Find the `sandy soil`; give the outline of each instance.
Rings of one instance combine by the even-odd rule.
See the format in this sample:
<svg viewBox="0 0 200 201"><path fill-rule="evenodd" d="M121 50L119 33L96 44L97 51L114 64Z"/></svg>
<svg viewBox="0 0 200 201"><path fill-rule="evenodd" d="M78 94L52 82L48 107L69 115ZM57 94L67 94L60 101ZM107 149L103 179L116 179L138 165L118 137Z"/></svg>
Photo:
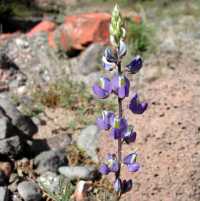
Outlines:
<svg viewBox="0 0 200 201"><path fill-rule="evenodd" d="M123 167L122 174L124 178L132 178L134 182L134 189L121 200L128 201L200 201L200 109L200 69L198 63L183 55L179 59L175 58L173 61L176 66L176 68L166 75L151 83L146 84L142 92L149 104L149 108L144 115L140 116L135 115L126 109L125 103L124 106L125 110L124 113L128 118L130 124L134 125L137 134L137 140L135 144L129 146L125 145L123 151L123 155L135 150L137 150L139 155L138 160L141 165L141 169L138 173L130 174ZM116 149L116 144L114 144L107 134L102 133L101 138L100 153L102 161L107 152L114 152Z"/></svg>

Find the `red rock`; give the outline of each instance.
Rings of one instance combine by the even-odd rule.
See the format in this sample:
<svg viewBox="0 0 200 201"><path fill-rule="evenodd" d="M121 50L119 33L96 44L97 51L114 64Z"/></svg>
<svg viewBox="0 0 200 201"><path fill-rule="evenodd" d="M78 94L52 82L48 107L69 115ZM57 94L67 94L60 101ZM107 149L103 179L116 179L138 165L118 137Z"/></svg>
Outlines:
<svg viewBox="0 0 200 201"><path fill-rule="evenodd" d="M55 46L51 44L56 44L60 47L67 51L68 50L72 48L72 49L76 49L80 50L85 48L84 47L90 44L96 42L94 43L107 44L109 41L109 25L111 16L109 14L105 13L90 13L86 14L82 14L74 16L67 16L65 19L64 24L59 27L59 28L55 30L54 39L55 43L52 43L52 37L49 44L51 47Z"/></svg>
<svg viewBox="0 0 200 201"><path fill-rule="evenodd" d="M57 47L56 43L54 39L55 33L54 32L50 32L48 35L48 43L50 47L55 48Z"/></svg>
<svg viewBox="0 0 200 201"><path fill-rule="evenodd" d="M46 21L43 21L36 25L32 30L27 33L27 36L31 37L36 34L40 32L45 32L49 33L55 30L56 26L56 24L54 22L45 20Z"/></svg>

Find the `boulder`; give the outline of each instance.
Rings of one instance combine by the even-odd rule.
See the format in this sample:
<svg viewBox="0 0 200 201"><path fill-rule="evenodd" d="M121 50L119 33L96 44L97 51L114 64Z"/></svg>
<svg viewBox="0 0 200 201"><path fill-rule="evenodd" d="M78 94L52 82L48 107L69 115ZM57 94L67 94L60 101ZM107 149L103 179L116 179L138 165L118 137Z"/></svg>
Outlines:
<svg viewBox="0 0 200 201"><path fill-rule="evenodd" d="M89 13L87 14L83 14L65 17L65 19L64 24L63 24L55 30L52 36L50 36L54 38L54 44L52 41L50 45L54 47L56 46L66 51L67 51L71 49L82 50L86 46L87 46L92 43L108 44L109 42L109 25L111 17L109 14L105 13Z"/></svg>
<svg viewBox="0 0 200 201"><path fill-rule="evenodd" d="M76 68L75 66L72 70L77 69L77 73L84 75L88 75L94 72L100 71L99 70L101 66L101 61L104 49L105 49L105 47L101 45L95 43L93 44L92 44L81 54Z"/></svg>
<svg viewBox="0 0 200 201"><path fill-rule="evenodd" d="M34 164L36 167L37 168L36 171L41 174L47 171L57 172L58 168L61 166L66 165L66 161L65 152L60 150L49 150L51 151L47 151L43 152L37 156L36 157L34 160Z"/></svg>
<svg viewBox="0 0 200 201"><path fill-rule="evenodd" d="M79 80L87 83L96 78L96 73L99 68L103 47L100 43L105 44L108 39L104 33L99 34L99 38L97 33L93 33L94 37L90 35L88 40L82 41L82 35L79 35L80 39L73 39L73 42L69 49L73 48L79 51L87 46L90 46L79 57L67 58L67 56L59 56L58 46L53 42L57 41L61 41L64 47L64 51L68 50L67 36L65 36L67 32L63 34L62 41L58 39L54 40L56 33L58 33L58 38L61 36L59 32L66 23L59 27L53 32L46 32L42 31L32 35L32 37L28 37L27 35L22 35L9 41L7 44L0 49L0 78L4 85L0 85L0 90L6 90L13 91L20 96L25 94L37 86L44 88L51 82L55 82L59 79L68 79ZM97 32L102 29L103 31L108 32L108 28L97 28ZM70 36L79 37L74 33L70 33ZM49 43L53 44L54 48L49 47ZM101 26L106 23L103 22L98 25ZM83 33L91 31L81 30ZM90 20L96 21L92 17ZM76 49L78 45L80 48ZM109 14L103 14L107 16ZM89 44L94 42L95 44ZM80 27L75 27L79 29ZM83 28L85 28L83 24Z"/></svg>
<svg viewBox="0 0 200 201"><path fill-rule="evenodd" d="M0 170L0 186L5 186L7 183L7 179L3 171Z"/></svg>
<svg viewBox="0 0 200 201"><path fill-rule="evenodd" d="M25 201L40 201L42 199L42 195L40 191L39 187L36 183L26 181L19 183L19 184L17 188L19 194L24 200Z"/></svg>
<svg viewBox="0 0 200 201"><path fill-rule="evenodd" d="M0 140L3 139L4 139L13 135L14 134L13 131L13 127L10 119L7 117L3 115L3 111L1 109L0 112Z"/></svg>
<svg viewBox="0 0 200 201"><path fill-rule="evenodd" d="M13 79L7 79L7 83L11 91L14 90L14 92L18 94L19 90L18 90L20 86L26 87L22 90L28 93L31 88L32 90L35 85L45 87L50 81L53 82L64 77L66 78L69 73L70 75L69 64L69 60L66 59L66 57L62 58L59 58L57 53L54 49L49 47L48 42L48 32L39 32L31 37L27 37L27 35L22 35L15 39L10 40L2 49L3 50L2 54L6 56L14 65L8 64L8 73L14 75ZM0 54L0 64L1 62L1 52Z"/></svg>
<svg viewBox="0 0 200 201"><path fill-rule="evenodd" d="M9 199L8 191L7 187L0 187L0 201L8 201Z"/></svg>
<svg viewBox="0 0 200 201"><path fill-rule="evenodd" d="M53 31L56 27L56 24L54 22L46 20L45 20L41 22L31 29L27 34L27 36L31 37L32 36L38 33L43 32L49 33Z"/></svg>
<svg viewBox="0 0 200 201"><path fill-rule="evenodd" d="M89 156L90 156L93 161L98 162L97 150L99 142L99 138L100 134L98 127L94 125L91 125L83 129L77 139L77 146L82 150Z"/></svg>
<svg viewBox="0 0 200 201"><path fill-rule="evenodd" d="M0 110L3 111L4 114L11 119L12 125L16 127L20 132L30 137L37 132L37 127L30 118L25 116L19 111L18 110L11 102L8 97L0 97Z"/></svg>
<svg viewBox="0 0 200 201"><path fill-rule="evenodd" d="M87 180L92 180L96 177L97 173L96 169L93 167L76 166L72 167L68 166L63 166L59 168L59 173L63 175L69 179L70 180L76 180L80 179Z"/></svg>
<svg viewBox="0 0 200 201"><path fill-rule="evenodd" d="M39 177L37 178L37 182L39 183L41 187L43 187L49 191L51 193L57 193L59 192L61 176L56 174L57 173L49 172L50 171L46 172Z"/></svg>
<svg viewBox="0 0 200 201"><path fill-rule="evenodd" d="M20 35L20 32L15 32L13 33L1 33L0 36L0 46L4 45L7 41L11 39Z"/></svg>
<svg viewBox="0 0 200 201"><path fill-rule="evenodd" d="M61 134L45 139L40 139L28 140L27 142L30 148L30 150L33 154L37 155L42 152L50 150L59 150L67 148L71 143L71 139L68 134Z"/></svg>
<svg viewBox="0 0 200 201"><path fill-rule="evenodd" d="M14 158L20 155L23 151L24 144L22 142L19 137L20 136L15 136L1 140L0 141L0 155L5 155L11 157L9 158Z"/></svg>

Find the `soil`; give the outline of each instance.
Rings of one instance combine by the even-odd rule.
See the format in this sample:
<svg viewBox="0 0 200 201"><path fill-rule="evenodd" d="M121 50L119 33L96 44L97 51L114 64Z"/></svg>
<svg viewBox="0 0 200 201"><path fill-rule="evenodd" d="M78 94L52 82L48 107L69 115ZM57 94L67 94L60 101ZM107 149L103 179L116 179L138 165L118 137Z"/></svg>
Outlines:
<svg viewBox="0 0 200 201"><path fill-rule="evenodd" d="M121 199L125 201L199 201L200 199L200 120L200 71L199 64L186 55L183 55L178 58L174 56L173 62L176 67L174 70L169 70L167 74L150 83L146 83L144 87L141 91L147 101L148 99L149 107L145 114L138 116L131 113L124 104L124 113L128 118L129 124L134 125L137 135L136 143L132 145L124 145L123 150L124 155L136 150L139 156L138 158L141 168L139 173L129 174L124 166L122 172L123 177L127 179L132 177L134 184L133 190ZM116 146L106 133L102 133L101 137L100 154L102 161L106 153L112 153L116 150ZM128 99L124 102L128 103Z"/></svg>

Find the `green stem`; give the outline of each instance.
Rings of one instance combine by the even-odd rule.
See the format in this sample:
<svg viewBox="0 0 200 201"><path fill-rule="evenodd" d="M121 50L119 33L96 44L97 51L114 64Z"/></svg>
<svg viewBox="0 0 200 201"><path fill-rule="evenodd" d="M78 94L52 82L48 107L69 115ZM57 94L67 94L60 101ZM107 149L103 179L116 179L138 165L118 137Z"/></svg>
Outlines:
<svg viewBox="0 0 200 201"><path fill-rule="evenodd" d="M119 166L119 170L116 174L115 176L117 180L118 179L120 178L121 169L122 153L122 140L120 139L118 139L118 146L117 151ZM122 118L123 114L122 103L122 99L118 97L118 114L119 118ZM118 74L120 75L122 74L121 67L121 62L119 62L118 65ZM119 193L118 200L120 199L121 195L121 193Z"/></svg>

